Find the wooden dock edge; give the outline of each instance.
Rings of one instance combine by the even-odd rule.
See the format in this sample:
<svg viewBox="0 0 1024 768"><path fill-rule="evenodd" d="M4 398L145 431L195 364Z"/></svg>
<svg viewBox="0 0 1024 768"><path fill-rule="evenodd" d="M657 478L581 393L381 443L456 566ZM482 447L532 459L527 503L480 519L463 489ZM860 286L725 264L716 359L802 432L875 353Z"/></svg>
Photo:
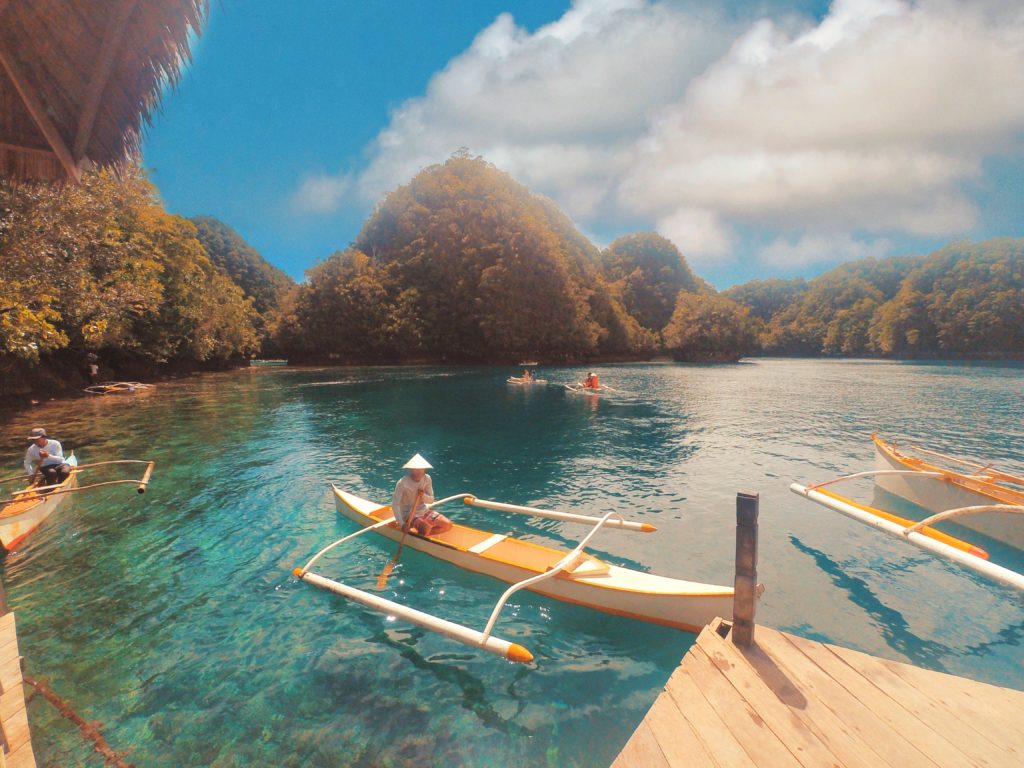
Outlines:
<svg viewBox="0 0 1024 768"><path fill-rule="evenodd" d="M35 768L36 763L31 742L22 675L22 663L17 640L15 617L13 613L5 613L0 618L0 735L2 742L0 753L0 765L4 768Z"/></svg>
<svg viewBox="0 0 1024 768"><path fill-rule="evenodd" d="M612 768L667 768L699 766L856 766L943 767L1024 765L1024 693L880 658L759 626L757 643L745 649L732 642L730 624L718 618L704 629L615 761Z"/></svg>

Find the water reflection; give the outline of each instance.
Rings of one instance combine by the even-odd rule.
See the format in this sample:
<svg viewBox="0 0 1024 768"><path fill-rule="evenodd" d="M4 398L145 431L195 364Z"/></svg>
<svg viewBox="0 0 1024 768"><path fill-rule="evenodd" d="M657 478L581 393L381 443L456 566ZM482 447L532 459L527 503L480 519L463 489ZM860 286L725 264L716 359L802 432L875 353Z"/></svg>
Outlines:
<svg viewBox="0 0 1024 768"><path fill-rule="evenodd" d="M141 497L112 488L76 496L2 564L30 672L49 680L140 766L427 764L608 765L693 638L526 594L502 616L501 633L530 647L539 659L532 669L512 667L395 623L294 581L288 571L328 540L352 529L335 512L325 486L329 478L371 498L386 498L407 456L421 450L435 465L435 489L596 514L611 507L659 526L655 535L608 531L596 543L611 560L666 575L723 584L732 580L735 491L761 492L761 578L768 586L758 620L867 651L1024 689L1020 650L1024 608L1016 596L788 493L789 481L821 479L872 465L871 431L924 442L944 452L979 455L1019 471L1024 466L1019 369L816 361L761 361L739 366L618 365L597 368L602 380L625 391L593 402L560 387L587 372L577 367L544 370L552 386L524 390L506 385L507 370L481 368L255 369L161 384L152 397L55 402L4 416L0 463L18 470L28 428L44 424L87 460L147 456L158 461L150 491ZM402 556L393 597L479 627L502 589L497 583L412 552ZM30 704L36 750L46 765L90 764L77 735L43 703ZM586 530L565 524L459 509L465 521L566 546ZM353 585L370 584L393 549L367 537L324 564Z"/></svg>

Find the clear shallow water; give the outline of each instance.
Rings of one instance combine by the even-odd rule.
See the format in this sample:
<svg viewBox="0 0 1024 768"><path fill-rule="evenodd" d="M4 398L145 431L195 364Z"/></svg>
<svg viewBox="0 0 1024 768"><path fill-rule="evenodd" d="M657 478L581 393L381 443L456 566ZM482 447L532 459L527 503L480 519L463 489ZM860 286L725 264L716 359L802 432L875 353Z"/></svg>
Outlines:
<svg viewBox="0 0 1024 768"><path fill-rule="evenodd" d="M815 480L872 466L871 430L1024 470L1024 370L1014 367L811 361L760 361L732 366L629 365L599 367L602 380L627 392L606 399L506 386L504 369L256 369L165 384L149 397L80 400L2 416L4 475L18 470L24 431L42 423L88 462L121 457L153 457L158 463L149 494L107 488L74 496L1 567L30 674L46 679L138 766L607 765L626 740L694 637L526 595L508 609L498 629L538 655L534 668L513 666L364 610L291 578L290 571L321 546L355 529L333 511L326 480L384 501L408 456L419 450L431 460L437 493L475 492L482 497L595 512L614 506L660 527L652 536L610 532L598 538L598 551L621 563L672 576L730 584L733 570L734 495L738 489L761 492L760 576L769 588L759 606L758 621L895 659L1024 689L1024 602L1018 596L790 494L788 482ZM397 599L481 627L502 586L408 550L391 584ZM34 743L42 765L101 765L70 724L39 698L30 704ZM357 586L370 586L393 549L366 536L320 569ZM564 546L586 529L459 509L469 523ZM551 382L575 380L581 369L546 369ZM989 545L1001 562L1024 569L1024 558Z"/></svg>

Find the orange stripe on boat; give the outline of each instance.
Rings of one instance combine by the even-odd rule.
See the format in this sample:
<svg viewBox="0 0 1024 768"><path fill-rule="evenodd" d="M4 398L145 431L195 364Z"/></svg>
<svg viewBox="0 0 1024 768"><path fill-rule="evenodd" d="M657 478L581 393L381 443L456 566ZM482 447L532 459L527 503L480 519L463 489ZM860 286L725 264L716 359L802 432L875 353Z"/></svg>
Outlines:
<svg viewBox="0 0 1024 768"><path fill-rule="evenodd" d="M901 526L907 528L917 525L917 521L901 517L877 508L859 503L846 497L834 493L825 489L814 489L819 493ZM990 559L987 551L967 542L928 526L919 529L920 533L955 548L986 560Z"/></svg>

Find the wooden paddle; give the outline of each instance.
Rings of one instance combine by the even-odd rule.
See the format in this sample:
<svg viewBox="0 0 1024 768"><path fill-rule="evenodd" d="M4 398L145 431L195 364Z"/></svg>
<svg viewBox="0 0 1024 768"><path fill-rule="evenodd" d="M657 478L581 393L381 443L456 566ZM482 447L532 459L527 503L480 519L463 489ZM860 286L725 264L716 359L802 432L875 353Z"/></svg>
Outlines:
<svg viewBox="0 0 1024 768"><path fill-rule="evenodd" d="M422 488L417 491L413 504L403 525L403 529L398 548L395 554L387 564L379 575L376 583L376 587L378 591L385 589L388 578L393 571L398 562L403 549L405 540L411 525L414 516L423 495L423 490Z"/></svg>

